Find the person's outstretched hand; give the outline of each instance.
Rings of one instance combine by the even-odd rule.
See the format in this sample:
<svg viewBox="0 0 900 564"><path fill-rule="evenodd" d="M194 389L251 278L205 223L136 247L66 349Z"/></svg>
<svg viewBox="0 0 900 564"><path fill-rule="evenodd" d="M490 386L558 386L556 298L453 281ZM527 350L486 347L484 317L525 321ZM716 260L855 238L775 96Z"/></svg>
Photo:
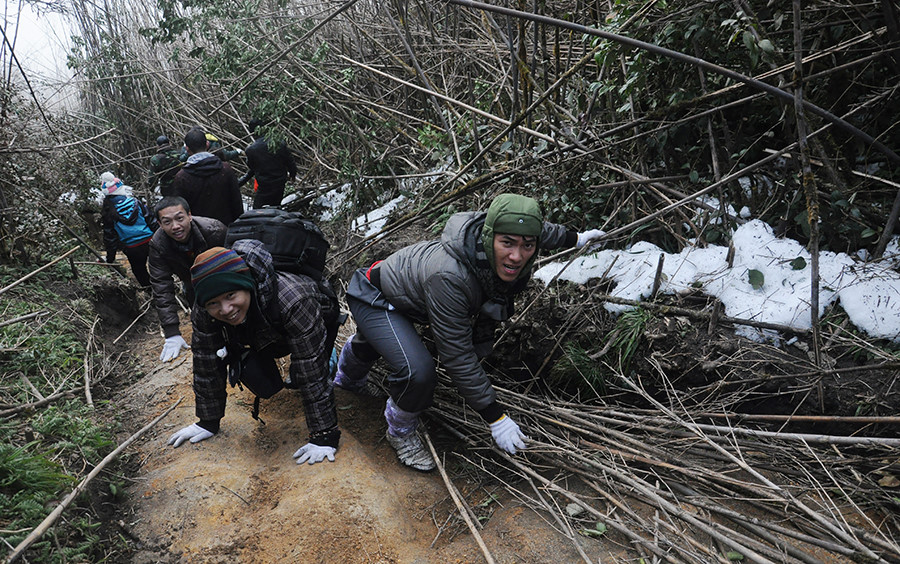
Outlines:
<svg viewBox="0 0 900 564"><path fill-rule="evenodd" d="M602 237L606 235L605 231L598 229L592 229L587 231L578 233L576 247L579 248L583 247L591 241Z"/></svg>
<svg viewBox="0 0 900 564"><path fill-rule="evenodd" d="M490 425L491 432L494 440L499 447L510 454L516 454L517 450L523 450L526 448L525 441L527 437L523 434L518 425L508 415L503 415L500 419Z"/></svg>
<svg viewBox="0 0 900 564"><path fill-rule="evenodd" d="M188 350L190 347L180 334L165 339L164 346L160 356L160 360L165 363L174 359L179 355L182 349Z"/></svg>
<svg viewBox="0 0 900 564"><path fill-rule="evenodd" d="M184 441L188 440L192 443L196 443L212 437L214 434L195 423L180 430L172 435L167 442L168 445L172 445L176 448L181 445Z"/></svg>
<svg viewBox="0 0 900 564"><path fill-rule="evenodd" d="M296 459L297 464L302 464L307 461L310 465L322 461L326 458L333 463L336 450L334 447L317 445L312 443L307 443L295 452L292 457Z"/></svg>

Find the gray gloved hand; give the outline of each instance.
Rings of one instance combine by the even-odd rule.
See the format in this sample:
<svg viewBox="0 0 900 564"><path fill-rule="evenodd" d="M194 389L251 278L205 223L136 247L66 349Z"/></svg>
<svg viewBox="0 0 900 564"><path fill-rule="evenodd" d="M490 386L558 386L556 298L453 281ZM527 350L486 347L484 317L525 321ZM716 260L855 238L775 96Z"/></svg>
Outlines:
<svg viewBox="0 0 900 564"><path fill-rule="evenodd" d="M334 457L336 450L334 447L317 445L312 443L308 443L299 449L293 454L293 458L297 459L297 464L302 464L305 462L312 464L323 461L326 457L330 462L334 462Z"/></svg>
<svg viewBox="0 0 900 564"><path fill-rule="evenodd" d="M159 359L163 362L171 361L179 355L182 349L189 349L190 347L185 341L181 335L177 335L166 338L162 352Z"/></svg>
<svg viewBox="0 0 900 564"><path fill-rule="evenodd" d="M594 229L578 233L576 247L579 248L583 247L592 240L600 238L606 235L605 231L598 229Z"/></svg>
<svg viewBox="0 0 900 564"><path fill-rule="evenodd" d="M172 445L176 448L181 445L184 441L188 440L192 443L196 443L209 438L213 436L214 434L195 423L180 430L172 435L167 442L168 445Z"/></svg>
<svg viewBox="0 0 900 564"><path fill-rule="evenodd" d="M494 440L499 447L510 454L516 454L517 450L523 450L527 447L524 442L527 438L521 431L519 425L505 414L502 417L490 425L491 432Z"/></svg>

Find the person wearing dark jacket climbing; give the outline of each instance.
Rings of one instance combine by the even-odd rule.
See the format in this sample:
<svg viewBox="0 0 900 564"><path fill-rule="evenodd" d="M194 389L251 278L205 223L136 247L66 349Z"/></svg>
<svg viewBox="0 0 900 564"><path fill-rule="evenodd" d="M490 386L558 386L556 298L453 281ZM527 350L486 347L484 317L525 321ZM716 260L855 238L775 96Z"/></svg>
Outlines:
<svg viewBox="0 0 900 564"><path fill-rule="evenodd" d="M162 135L157 138L158 151L151 157L149 166L150 172L148 181L151 192L158 186L160 195L164 197L173 195L173 186L174 179L178 171L183 164L179 157L179 151L173 148L167 136Z"/></svg>
<svg viewBox="0 0 900 564"><path fill-rule="evenodd" d="M227 162L234 160L238 157L244 155L244 151L240 148L234 149L226 149L220 139L215 135L209 132L204 132L204 135L208 142L208 151L221 159L222 161ZM184 144L179 152L179 158L182 163L186 161L189 155L187 147ZM203 129L199 126L194 126L195 129Z"/></svg>
<svg viewBox="0 0 900 564"><path fill-rule="evenodd" d="M245 151L247 160L248 172L238 181L241 186L250 180L254 178L254 195L253 208L257 209L267 206L276 206L280 205L284 196L286 182L295 178L297 172L296 165L289 149L284 141L275 143L261 133L259 129L263 124L261 120L253 119L248 125L255 140Z"/></svg>
<svg viewBox="0 0 900 564"><path fill-rule="evenodd" d="M289 387L298 388L303 403L309 435L308 441L292 455L299 464L306 462L312 464L327 459L333 461L340 437L333 389L329 381L329 362L332 352L322 311L331 302L313 279L303 275L274 270L273 258L260 241L247 239L234 242L232 249L214 247L199 255L190 270L196 298L191 317L193 330L192 342L195 402L198 422L183 428L171 436L167 443L176 447L188 440L193 443L208 439L218 432L226 403L227 361L235 362L231 357L248 348L258 354L276 358L290 353Z"/></svg>
<svg viewBox="0 0 900 564"><path fill-rule="evenodd" d="M184 198L189 204L194 214L204 217L210 217L229 225L243 213L243 203L236 175L230 165L208 151L209 144L203 130L199 128L193 128L185 136L184 141L189 154L186 164L176 175L173 184L173 194Z"/></svg>
<svg viewBox="0 0 900 564"><path fill-rule="evenodd" d="M415 243L353 274L347 288L347 301L358 329L341 350L334 385L365 395L369 368L382 356L394 372L388 377L389 398L384 412L388 427L386 436L403 464L424 472L434 468L434 462L416 432L420 413L431 406L437 379L435 362L416 331L415 324L430 324L441 363L467 404L487 422L497 446L509 453L525 448L525 435L498 403L496 393L479 360L492 349L495 327L512 316L515 296L526 287L537 250L584 246L588 241L605 235L600 229L579 233L545 221L536 200L519 195L503 194L495 198L487 212L464 212L451 215L439 240Z"/></svg>
<svg viewBox="0 0 900 564"><path fill-rule="evenodd" d="M154 302L165 339L160 358L161 362L167 362L177 357L183 349L189 348L180 333L179 308L176 298L175 276L181 280L189 305L194 303L194 291L191 283L190 268L198 255L212 247L224 245L227 228L223 223L215 219L191 215L191 207L184 199L176 196L169 196L159 201L153 208L160 227L150 241L149 268Z"/></svg>
<svg viewBox="0 0 900 564"><path fill-rule="evenodd" d="M156 229L157 223L144 204L133 196L133 189L126 185L111 172L104 172L100 177L101 191L104 195L101 211L101 221L103 228L103 237L107 263L114 263L117 251L121 249L126 256L134 275L141 287L149 287L151 283L147 267L150 240Z"/></svg>

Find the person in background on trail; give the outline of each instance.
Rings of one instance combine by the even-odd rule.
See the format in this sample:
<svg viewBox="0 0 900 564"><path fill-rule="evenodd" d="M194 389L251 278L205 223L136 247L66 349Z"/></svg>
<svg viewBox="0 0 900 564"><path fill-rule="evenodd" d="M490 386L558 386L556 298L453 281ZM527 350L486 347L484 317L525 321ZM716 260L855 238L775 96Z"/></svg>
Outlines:
<svg viewBox="0 0 900 564"><path fill-rule="evenodd" d="M276 144L261 134L260 128L263 124L262 120L254 119L249 122L249 128L254 138L254 142L245 150L247 161L248 171L239 181L240 186L254 178L254 195L253 208L257 209L267 206L279 206L283 200L286 182L295 178L297 172L296 165L289 149L284 141Z"/></svg>
<svg viewBox="0 0 900 564"><path fill-rule="evenodd" d="M243 213L243 204L236 175L230 165L208 151L209 143L203 130L199 128L193 128L185 136L184 141L189 154L186 164L176 174L173 185L175 195L184 198L196 215L217 219L228 226Z"/></svg>
<svg viewBox="0 0 900 564"><path fill-rule="evenodd" d="M150 165L149 184L151 191L158 185L160 196L165 197L173 195L173 181L179 169L183 164L180 158L179 151L172 147L169 139L166 135L162 135L157 138L156 142L158 146L157 153L152 156L150 160Z"/></svg>
<svg viewBox="0 0 900 564"><path fill-rule="evenodd" d="M215 155L225 162L234 160L238 157L244 155L244 151L240 148L234 149L225 149L222 142L218 137L213 134L208 132L203 132L209 144L208 151ZM179 155L181 162L185 162L189 156L189 153L186 145L182 145ZM195 129L203 129L195 125Z"/></svg>
<svg viewBox="0 0 900 564"><path fill-rule="evenodd" d="M191 207L184 199L176 196L168 196L159 201L153 209L160 227L151 239L149 247L149 270L152 287L153 299L165 339L160 358L161 362L167 362L177 357L182 350L190 348L180 334L179 307L176 298L175 276L181 280L189 305L194 303L194 291L191 282L190 270L196 257L210 248L224 245L227 228L223 223L215 219L191 215Z"/></svg>
<svg viewBox="0 0 900 564"><path fill-rule="evenodd" d="M103 236L107 263L114 263L117 252L120 248L126 256L136 279L141 287L149 289L151 282L147 267L150 240L158 225L144 204L133 196L133 189L126 185L111 172L105 172L100 175L101 190L104 195L101 211L101 220L103 228Z"/></svg>
<svg viewBox="0 0 900 564"><path fill-rule="evenodd" d="M193 330L192 343L194 382L197 422L182 429L171 436L167 443L176 447L188 440L193 443L208 439L218 432L225 408L227 371L226 364L219 355L236 347L241 350L248 347L261 355L276 357L290 355L289 377L293 387L298 388L303 403L309 435L307 443L293 454L299 464L306 462L312 464L327 459L333 461L340 437L333 388L329 381L329 365L332 349L323 312L330 299L321 292L316 282L307 276L274 270L273 258L259 240L237 240L231 249L214 247L198 255L191 269L192 282L196 297L191 316Z"/></svg>
<svg viewBox="0 0 900 564"><path fill-rule="evenodd" d="M386 436L403 464L424 472L434 469L434 462L416 432L420 413L432 405L437 379L435 362L413 325L430 323L440 361L466 403L488 423L495 443L510 455L525 447L525 435L498 403L496 393L478 359L491 351L496 326L512 316L515 296L527 287L537 250L578 247L605 234L600 229L579 233L545 221L536 200L519 195L503 194L494 199L487 212L459 212L450 217L439 240L416 243L353 273L346 292L348 304L358 329L341 350L334 382L335 386L369 396L368 369L382 356L394 372L388 377L389 395L384 413L388 425Z"/></svg>

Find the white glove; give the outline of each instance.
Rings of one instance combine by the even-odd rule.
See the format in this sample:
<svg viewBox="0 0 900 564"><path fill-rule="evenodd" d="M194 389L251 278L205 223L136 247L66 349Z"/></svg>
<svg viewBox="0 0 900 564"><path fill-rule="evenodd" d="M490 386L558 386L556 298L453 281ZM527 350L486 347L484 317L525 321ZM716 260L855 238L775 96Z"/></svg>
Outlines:
<svg viewBox="0 0 900 564"><path fill-rule="evenodd" d="M159 359L163 362L167 362L176 358L180 353L182 349L188 349L190 348L181 335L177 335L166 338L162 352Z"/></svg>
<svg viewBox="0 0 900 564"><path fill-rule="evenodd" d="M491 432L494 440L499 447L510 454L516 454L517 449L523 450L527 447L524 442L527 438L521 431L519 426L510 418L504 414L500 419L490 425Z"/></svg>
<svg viewBox="0 0 900 564"><path fill-rule="evenodd" d="M312 443L308 443L299 449L293 454L293 458L297 459L297 464L301 464L308 461L309 464L314 464L323 461L326 457L330 462L334 462L334 457L336 450L334 447L317 445Z"/></svg>
<svg viewBox="0 0 900 564"><path fill-rule="evenodd" d="M587 231L578 233L576 247L579 248L583 247L592 240L600 238L605 236L606 234L603 230L597 229L593 229Z"/></svg>
<svg viewBox="0 0 900 564"><path fill-rule="evenodd" d="M171 436L166 444L176 447L180 446L184 441L188 440L192 443L196 443L212 437L214 434L195 423L178 431Z"/></svg>

